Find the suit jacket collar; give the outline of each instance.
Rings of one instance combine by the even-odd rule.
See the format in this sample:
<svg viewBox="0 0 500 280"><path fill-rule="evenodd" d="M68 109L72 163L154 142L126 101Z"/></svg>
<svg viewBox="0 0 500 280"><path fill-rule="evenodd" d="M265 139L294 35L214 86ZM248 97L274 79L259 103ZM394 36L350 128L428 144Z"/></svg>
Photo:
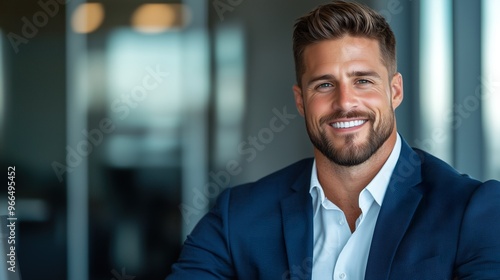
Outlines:
<svg viewBox="0 0 500 280"><path fill-rule="evenodd" d="M422 181L421 174L421 158L411 148L403 139L400 156L391 177L377 221L372 240L365 276L366 280L372 280L388 279L394 257L397 249L406 231L422 197L422 194L416 186Z"/></svg>
<svg viewBox="0 0 500 280"><path fill-rule="evenodd" d="M313 226L312 201L309 192L310 179L313 161L312 159L305 162L301 172L295 177L291 187L292 192L281 201L281 210L283 225L283 230L286 252L288 259L289 271L285 272L290 276L290 279L311 279L313 250Z"/></svg>

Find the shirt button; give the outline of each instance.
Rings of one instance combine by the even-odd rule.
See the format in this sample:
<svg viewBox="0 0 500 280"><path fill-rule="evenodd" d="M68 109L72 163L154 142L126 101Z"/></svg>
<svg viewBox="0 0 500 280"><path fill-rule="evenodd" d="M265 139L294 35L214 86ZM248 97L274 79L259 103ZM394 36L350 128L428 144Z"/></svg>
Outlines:
<svg viewBox="0 0 500 280"><path fill-rule="evenodd" d="M338 219L340 220L338 221L340 225L344 225L344 219L340 218L342 219Z"/></svg>
<svg viewBox="0 0 500 280"><path fill-rule="evenodd" d="M339 276L340 279L345 279L346 278L346 274L345 273L341 273Z"/></svg>

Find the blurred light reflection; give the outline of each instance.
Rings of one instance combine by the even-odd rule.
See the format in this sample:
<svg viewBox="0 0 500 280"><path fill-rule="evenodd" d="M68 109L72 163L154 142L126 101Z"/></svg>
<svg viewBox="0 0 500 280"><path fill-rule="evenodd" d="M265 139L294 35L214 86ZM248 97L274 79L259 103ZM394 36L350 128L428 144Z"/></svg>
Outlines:
<svg viewBox="0 0 500 280"><path fill-rule="evenodd" d="M160 33L176 27L182 27L188 20L188 15L187 8L181 4L144 4L139 6L133 14L131 20L132 25L135 30L144 33Z"/></svg>
<svg viewBox="0 0 500 280"><path fill-rule="evenodd" d="M110 36L107 53L108 61L108 113L116 127L116 131L110 137L108 153L108 161L113 166L155 166L178 165L179 160L177 156L180 145L180 137L179 133L183 109L181 75L182 59L181 34L177 32L172 32L151 36L147 36L128 29L124 29L115 32Z"/></svg>
<svg viewBox="0 0 500 280"><path fill-rule="evenodd" d="M452 58L453 51L452 44L452 37L451 0L438 1L432 0L421 0L420 57L420 63L421 113L422 123L421 132L422 142L429 143L428 147L419 147L425 149L449 163L452 163L452 139L451 128L447 123L443 121L446 112L450 109L452 102L452 65L453 67Z"/></svg>
<svg viewBox="0 0 500 280"><path fill-rule="evenodd" d="M98 29L101 25L104 19L105 15L103 5L100 3L85 3L78 6L73 13L71 19L71 23L73 31L80 33L89 33L93 32Z"/></svg>
<svg viewBox="0 0 500 280"><path fill-rule="evenodd" d="M245 88L245 43L241 26L236 25L220 27L216 30L215 43L216 81L216 133L215 161L218 166L225 166L228 160L238 158L237 148L236 148L242 137L242 123L244 114Z"/></svg>
<svg viewBox="0 0 500 280"><path fill-rule="evenodd" d="M500 30L500 17L498 17L498 11L500 11L500 1L496 0L484 0L483 5L483 20L482 24L483 32L483 50L482 52L483 56L482 60L483 64L483 74L481 78L482 90L483 122L484 120L486 147L486 158L487 164L486 177L500 180L500 158L497 156L500 155L500 110L497 109L500 102L500 54L497 49L500 49L500 39L498 35L498 30Z"/></svg>

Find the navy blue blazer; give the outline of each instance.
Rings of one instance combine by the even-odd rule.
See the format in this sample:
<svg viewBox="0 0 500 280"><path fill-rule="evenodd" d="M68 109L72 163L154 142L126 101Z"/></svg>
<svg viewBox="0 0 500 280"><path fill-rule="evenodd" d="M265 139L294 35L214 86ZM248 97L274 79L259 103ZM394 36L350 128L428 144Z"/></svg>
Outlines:
<svg viewBox="0 0 500 280"><path fill-rule="evenodd" d="M402 140L402 150L389 184L379 215L374 232L365 275L366 280L392 279L396 280L487 279L500 279L500 183L496 181L481 182L460 174L444 162L420 150L411 148ZM257 181L225 190L219 197L214 207L197 225L185 242L178 262L174 264L168 280L181 279L237 279L242 280L273 279L310 279L313 253L313 220L312 201L309 192L313 159L304 159Z"/></svg>

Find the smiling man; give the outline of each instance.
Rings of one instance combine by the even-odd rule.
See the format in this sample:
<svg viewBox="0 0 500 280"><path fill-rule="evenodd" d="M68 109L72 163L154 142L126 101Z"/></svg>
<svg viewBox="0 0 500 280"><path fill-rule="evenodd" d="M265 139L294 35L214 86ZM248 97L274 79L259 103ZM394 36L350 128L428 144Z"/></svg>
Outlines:
<svg viewBox="0 0 500 280"><path fill-rule="evenodd" d="M297 162L256 182L228 189L220 195L215 206L199 223L186 241L180 257L168 279L366 279L500 279L500 223L500 183L496 181L481 182L460 174L444 162L420 150L411 148L397 132L395 110L403 100L403 78L397 71L394 35L384 18L364 5L341 1L335 1L317 8L297 21L294 31L294 53L297 83L293 88L297 109L305 119L308 134L314 147L314 158Z"/></svg>

